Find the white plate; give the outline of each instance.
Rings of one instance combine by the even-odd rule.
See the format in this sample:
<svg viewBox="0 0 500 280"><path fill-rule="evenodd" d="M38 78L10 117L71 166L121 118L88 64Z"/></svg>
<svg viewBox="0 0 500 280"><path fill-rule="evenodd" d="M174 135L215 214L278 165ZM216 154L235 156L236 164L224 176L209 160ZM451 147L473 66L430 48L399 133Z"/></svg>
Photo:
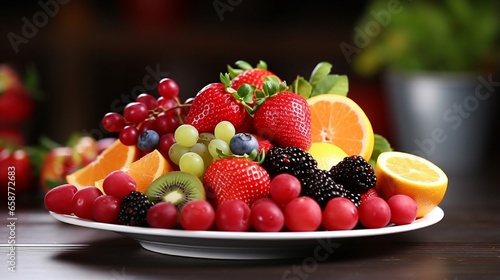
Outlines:
<svg viewBox="0 0 500 280"><path fill-rule="evenodd" d="M378 229L362 229L335 231L296 232L282 232L274 233L252 232L195 231L191 231L172 229L159 229L100 223L82 219L73 216L50 213L54 218L62 222L83 227L112 231L137 240L143 248L159 253L178 256L217 259L269 259L292 258L306 256L331 254L339 246L342 239L392 234L416 230L430 226L438 222L445 216L441 208L437 207L424 217L416 220L412 224L396 226L392 225Z"/></svg>

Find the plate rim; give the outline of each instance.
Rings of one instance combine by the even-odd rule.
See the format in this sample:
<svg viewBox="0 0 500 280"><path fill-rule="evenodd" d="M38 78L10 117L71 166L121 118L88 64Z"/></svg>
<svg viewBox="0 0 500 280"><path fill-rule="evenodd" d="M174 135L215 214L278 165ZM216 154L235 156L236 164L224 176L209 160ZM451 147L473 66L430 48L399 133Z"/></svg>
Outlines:
<svg viewBox="0 0 500 280"><path fill-rule="evenodd" d="M374 229L361 229L330 231L324 230L309 232L233 232L212 230L202 231L195 231L179 229L163 229L131 226L103 223L82 219L72 215L59 214L49 211L50 215L59 221L68 224L89 228L115 232L123 234L145 235L161 237L173 237L186 239L245 240L294 240L311 239L334 238L336 239L372 236L398 233L416 230L436 224L444 218L444 211L438 206L425 216L414 221L413 223L405 225L390 225L382 228Z"/></svg>

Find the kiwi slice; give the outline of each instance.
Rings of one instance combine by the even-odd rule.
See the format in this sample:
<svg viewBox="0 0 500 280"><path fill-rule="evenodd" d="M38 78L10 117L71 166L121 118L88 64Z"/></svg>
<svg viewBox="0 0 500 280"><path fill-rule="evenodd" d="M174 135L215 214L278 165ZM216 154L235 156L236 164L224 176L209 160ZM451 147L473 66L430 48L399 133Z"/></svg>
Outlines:
<svg viewBox="0 0 500 280"><path fill-rule="evenodd" d="M201 180L197 177L188 173L180 171L173 171L155 179L146 190L145 194L150 202L156 203L164 201L165 202L169 202L175 205L178 208L179 212L187 202L194 200L205 200L205 191Z"/></svg>

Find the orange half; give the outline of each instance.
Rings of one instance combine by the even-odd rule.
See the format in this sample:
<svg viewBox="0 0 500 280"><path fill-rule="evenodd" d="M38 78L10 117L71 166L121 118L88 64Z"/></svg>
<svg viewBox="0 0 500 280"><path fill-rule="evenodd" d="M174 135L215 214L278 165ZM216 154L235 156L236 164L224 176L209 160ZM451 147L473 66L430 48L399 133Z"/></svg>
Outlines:
<svg viewBox="0 0 500 280"><path fill-rule="evenodd" d="M138 152L136 146L127 146L121 143L120 140L117 140L108 147L93 161L84 167L66 176L66 181L69 183L74 185L78 188L82 188L88 186L94 186L95 182L103 178L113 171L121 169L136 160L138 156Z"/></svg>
<svg viewBox="0 0 500 280"><path fill-rule="evenodd" d="M161 154L158 150L155 150L145 155L140 159L121 169L122 170L130 175L135 181L137 186L137 190L144 193L151 183L157 178L169 172L173 171L173 167ZM103 190L102 185L104 179L96 181L93 185Z"/></svg>
<svg viewBox="0 0 500 280"><path fill-rule="evenodd" d="M324 94L307 99L311 112L311 126L312 142L325 142L332 143L339 147L349 155L361 155L364 159L368 161L372 155L374 144L374 133L370 121L362 109L351 99L347 97L335 94Z"/></svg>

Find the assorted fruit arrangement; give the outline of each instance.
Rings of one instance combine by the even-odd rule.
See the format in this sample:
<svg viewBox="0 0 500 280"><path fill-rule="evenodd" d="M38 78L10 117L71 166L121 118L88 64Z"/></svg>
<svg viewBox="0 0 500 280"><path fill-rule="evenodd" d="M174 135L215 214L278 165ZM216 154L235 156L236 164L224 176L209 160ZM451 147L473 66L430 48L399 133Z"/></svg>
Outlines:
<svg viewBox="0 0 500 280"><path fill-rule="evenodd" d="M374 133L369 120L360 107L347 96L348 84L346 75L331 74L331 63L320 62L307 80L299 75L290 85L269 70L262 60L254 69L248 62L238 61L235 68L228 66L228 73L219 75L220 81L205 85L196 96L182 103L179 99L179 85L169 77L160 81L158 88L159 98L146 93L140 95L121 112L110 112L102 118L102 126L119 137L91 162L66 177L66 182L48 191L45 196L45 206L51 211L99 222L134 226L173 229L272 232L288 231L346 230L408 224L426 215L440 203L446 191L448 179L441 169L426 159L411 154L393 151L386 139Z"/></svg>

